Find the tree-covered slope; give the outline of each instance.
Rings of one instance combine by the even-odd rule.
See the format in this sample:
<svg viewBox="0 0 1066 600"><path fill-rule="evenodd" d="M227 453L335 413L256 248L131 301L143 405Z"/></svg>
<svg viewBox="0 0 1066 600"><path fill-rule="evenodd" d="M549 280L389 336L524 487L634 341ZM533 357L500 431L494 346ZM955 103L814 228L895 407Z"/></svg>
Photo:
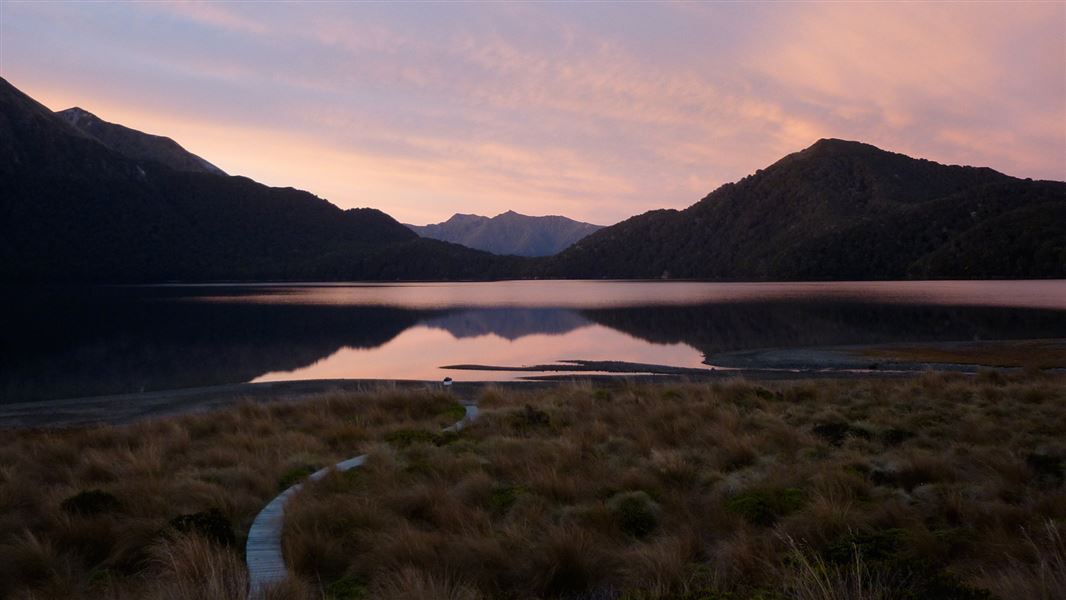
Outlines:
<svg viewBox="0 0 1066 600"><path fill-rule="evenodd" d="M225 175L222 170L200 157L186 150L171 138L149 134L117 124L108 122L77 106L55 113L65 120L111 149L129 158L156 161L178 171L204 172Z"/></svg>
<svg viewBox="0 0 1066 600"><path fill-rule="evenodd" d="M289 188L270 188L246 178L175 170L153 160L131 158L111 149L0 79L0 282L136 282L274 279L346 278L348 274L362 278L450 279L474 277L470 265L482 265L485 272L499 271L496 256L422 239L386 214L374 209L341 209L309 193Z"/></svg>
<svg viewBox="0 0 1066 600"><path fill-rule="evenodd" d="M790 155L737 183L724 185L688 209L652 211L596 232L549 261L545 272L562 277L664 277L751 280L1049 277L1066 275L1066 183L1015 179L986 168L948 166L884 151L863 143L823 139L806 150Z"/></svg>

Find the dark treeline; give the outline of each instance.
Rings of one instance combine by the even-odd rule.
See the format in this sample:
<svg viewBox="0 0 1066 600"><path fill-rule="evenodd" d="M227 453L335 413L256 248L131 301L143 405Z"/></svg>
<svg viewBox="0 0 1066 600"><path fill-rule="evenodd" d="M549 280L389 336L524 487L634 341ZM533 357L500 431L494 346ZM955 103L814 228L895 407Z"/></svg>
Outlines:
<svg viewBox="0 0 1066 600"><path fill-rule="evenodd" d="M724 185L685 211L655 210L594 233L552 259L544 271L560 277L675 278L752 281L1025 278L1063 277L1066 273L1066 183L1015 179L986 168L947 166L883 151L863 143L824 140L736 183Z"/></svg>
<svg viewBox="0 0 1066 600"><path fill-rule="evenodd" d="M517 278L680 278L718 280L872 280L922 278L1013 278L1066 276L1066 183L1015 179L986 168L947 166L884 151L856 142L824 140L736 183L724 185L688 209L652 211L595 232L554 257L535 259L496 255L445 242L421 238L383 212L369 208L343 210L305 191L264 186L246 178L174 169L129 150L120 153L0 80L0 281L11 283L93 283L195 281L485 280Z"/></svg>

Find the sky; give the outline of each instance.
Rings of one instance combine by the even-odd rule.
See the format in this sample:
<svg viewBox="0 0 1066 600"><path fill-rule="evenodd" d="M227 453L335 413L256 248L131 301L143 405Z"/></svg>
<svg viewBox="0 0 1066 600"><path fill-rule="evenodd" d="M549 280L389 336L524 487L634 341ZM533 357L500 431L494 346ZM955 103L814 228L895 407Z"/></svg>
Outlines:
<svg viewBox="0 0 1066 600"><path fill-rule="evenodd" d="M557 214L608 225L649 209L688 207L723 183L736 180L824 137L851 139L938 162L987 166L1020 177L1066 180L1066 2L814 3L608 3L72 2L0 0L0 76L55 111L78 105L104 119L171 138L225 170L272 185L303 188L344 207L374 206L407 223L440 222L456 212L494 215L509 209L532 215Z"/></svg>

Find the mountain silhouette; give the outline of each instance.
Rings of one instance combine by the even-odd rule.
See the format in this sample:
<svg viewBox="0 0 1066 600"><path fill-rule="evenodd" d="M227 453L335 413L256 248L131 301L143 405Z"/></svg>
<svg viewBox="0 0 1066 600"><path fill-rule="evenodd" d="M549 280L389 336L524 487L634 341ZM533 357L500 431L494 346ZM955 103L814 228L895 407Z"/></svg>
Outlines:
<svg viewBox="0 0 1066 600"><path fill-rule="evenodd" d="M343 210L310 193L290 188L271 188L242 177L176 170L156 160L117 151L36 102L0 78L0 282L97 283L183 281L329 279L476 279L516 270L515 262L452 244L423 239L381 211L369 208Z"/></svg>
<svg viewBox="0 0 1066 600"><path fill-rule="evenodd" d="M986 168L949 166L886 151L858 142L823 139L805 150L787 156L764 170L719 188L686 210L654 210L598 231L550 260L543 270L548 276L571 278L686 278L724 280L871 280L921 278L997 278L1060 277L1066 275L1066 182L1020 180Z"/></svg>
<svg viewBox="0 0 1066 600"><path fill-rule="evenodd" d="M178 171L202 172L225 175L223 171L197 155L190 153L171 138L144 133L121 125L107 122L78 106L55 113L68 122L109 148L129 158L155 161Z"/></svg>
<svg viewBox="0 0 1066 600"><path fill-rule="evenodd" d="M1066 277L1066 182L1021 180L986 168L950 166L886 151L864 143L825 139L735 183L725 184L686 210L654 210L579 238L594 226L559 217L527 217L510 211L492 218L458 214L436 228L453 230L463 243L492 249L492 253L421 236L373 207L344 210L312 194L291 188L272 188L243 177L225 176L169 140L105 122L76 108L57 115L0 78L0 281L11 283L149 283L175 281L487 280L513 278L678 278L720 280L848 280L1024 278ZM555 256L531 258L513 254L547 254L573 240L578 240Z"/></svg>
<svg viewBox="0 0 1066 600"><path fill-rule="evenodd" d="M562 216L528 216L512 211L508 211L491 218L477 215L455 214L445 222L423 226L407 225L422 237L457 243L468 247L501 255L514 255L532 257L549 256L557 253L590 234L602 228L602 226L576 221Z"/></svg>

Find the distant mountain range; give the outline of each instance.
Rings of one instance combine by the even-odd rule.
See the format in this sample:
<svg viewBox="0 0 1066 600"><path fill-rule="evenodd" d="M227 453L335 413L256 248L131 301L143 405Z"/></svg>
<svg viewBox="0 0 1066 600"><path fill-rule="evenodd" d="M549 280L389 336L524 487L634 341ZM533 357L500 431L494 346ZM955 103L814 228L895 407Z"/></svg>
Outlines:
<svg viewBox="0 0 1066 600"><path fill-rule="evenodd" d="M132 282L240 280L481 279L506 276L520 269L515 261L439 241L423 239L381 211L368 208L343 210L309 193L289 188L270 188L246 178L221 175L201 164L198 171L178 170L152 158L159 146L141 142L151 137L132 130L117 131L94 124L86 131L71 123L84 120L58 116L0 78L0 282ZM173 151L163 159L173 164L181 155Z"/></svg>
<svg viewBox="0 0 1066 600"><path fill-rule="evenodd" d="M155 161L178 171L202 172L225 175L222 170L196 155L189 152L172 139L166 137L148 134L120 125L108 122L85 110L77 107L55 113L75 127L99 141L110 149L131 159Z"/></svg>
<svg viewBox="0 0 1066 600"><path fill-rule="evenodd" d="M491 218L483 216L457 213L444 222L422 226L406 225L422 237L461 244L468 247L501 255L513 255L531 257L549 256L557 253L590 234L602 228L602 226L576 221L562 216L526 216L513 211L508 211Z"/></svg>
<svg viewBox="0 0 1066 600"><path fill-rule="evenodd" d="M491 218L457 214L427 236L462 235L465 243L509 254L548 254L577 240L557 255L539 258L502 256L443 241L423 238L381 211L369 208L343 210L309 193L289 188L270 188L243 177L228 176L171 140L106 122L78 108L55 114L0 78L0 282L71 283L286 280L486 280L508 278L684 278L718 280L785 280L1066 277L1066 182L1020 180L986 168L947 166L886 151L861 143L825 139L733 184L725 184L686 210L654 210L589 234L591 226L559 217L527 217L510 212Z"/></svg>
<svg viewBox="0 0 1066 600"><path fill-rule="evenodd" d="M562 278L685 278L721 280L845 280L1066 277L1066 183L1016 179L987 168L949 166L886 151L859 142L825 139L735 183L725 184L686 210L655 210L594 233L548 261L542 271Z"/></svg>

